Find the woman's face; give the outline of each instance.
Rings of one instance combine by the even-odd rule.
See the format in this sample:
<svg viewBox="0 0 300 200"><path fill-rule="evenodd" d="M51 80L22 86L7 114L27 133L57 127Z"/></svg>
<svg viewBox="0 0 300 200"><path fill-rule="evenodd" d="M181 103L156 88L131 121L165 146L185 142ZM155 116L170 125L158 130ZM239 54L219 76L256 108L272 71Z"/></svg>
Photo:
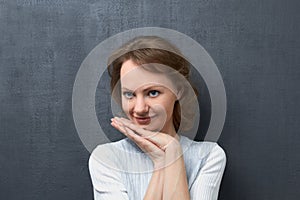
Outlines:
<svg viewBox="0 0 300 200"><path fill-rule="evenodd" d="M127 60L122 65L120 74L122 107L128 118L136 124L148 130L165 132L169 134L174 134L175 131L172 118L175 101L177 100L175 93L174 87L171 80L168 79L167 76L162 73L157 73L151 72L136 64L131 60Z"/></svg>

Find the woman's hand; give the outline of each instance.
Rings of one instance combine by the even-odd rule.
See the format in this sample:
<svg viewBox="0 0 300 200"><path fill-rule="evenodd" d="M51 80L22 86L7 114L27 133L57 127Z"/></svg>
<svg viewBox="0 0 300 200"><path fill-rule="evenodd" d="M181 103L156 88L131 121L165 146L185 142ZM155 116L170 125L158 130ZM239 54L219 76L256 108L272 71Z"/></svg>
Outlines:
<svg viewBox="0 0 300 200"><path fill-rule="evenodd" d="M181 153L181 148L178 140L178 136L175 138L167 134L159 132L155 132L144 129L134 124L130 121L124 118L116 117L112 119L112 126L113 126L137 144L143 151L149 155L154 164L154 168L157 169L163 167L168 164L172 163L176 159L181 156L182 152ZM170 156L165 156L167 152Z"/></svg>
<svg viewBox="0 0 300 200"><path fill-rule="evenodd" d="M185 167L180 144L178 140L178 136L173 137L165 133L148 131L134 124L130 121L123 118L118 118L116 117L112 119L112 126L113 126L133 141L146 153L147 153L153 162L155 171L153 173L150 181L144 198L145 200L149 199L178 200L176 199L185 200L190 200L187 180Z"/></svg>

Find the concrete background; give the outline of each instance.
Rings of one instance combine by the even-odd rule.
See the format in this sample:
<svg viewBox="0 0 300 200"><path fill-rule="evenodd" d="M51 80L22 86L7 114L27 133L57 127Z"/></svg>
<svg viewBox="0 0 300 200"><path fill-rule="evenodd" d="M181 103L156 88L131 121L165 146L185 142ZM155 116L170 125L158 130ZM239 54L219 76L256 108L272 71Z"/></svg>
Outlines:
<svg viewBox="0 0 300 200"><path fill-rule="evenodd" d="M0 199L18 200L55 199L92 199L92 188L87 165L89 154L80 141L73 122L71 105L72 89L76 74L82 61L95 46L110 36L132 28L152 26L174 29L191 37L200 43L210 54L219 68L227 91L228 107L226 122L219 143L227 153L227 166L222 183L219 198L223 200L264 200L268 199L283 200L295 200L300 198L300 133L300 89L300 43L299 39L300 31L300 3L296 0L253 0L249 1L229 0L152 1L94 0L0 0Z"/></svg>

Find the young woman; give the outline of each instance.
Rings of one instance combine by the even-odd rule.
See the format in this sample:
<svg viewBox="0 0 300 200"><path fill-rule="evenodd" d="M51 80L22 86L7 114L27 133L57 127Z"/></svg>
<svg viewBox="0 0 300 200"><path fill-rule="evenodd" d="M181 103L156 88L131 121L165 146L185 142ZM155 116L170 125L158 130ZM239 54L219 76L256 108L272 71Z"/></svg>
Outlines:
<svg viewBox="0 0 300 200"><path fill-rule="evenodd" d="M130 199L134 200L145 199L157 200L164 199L178 199L183 200L188 199L211 200L217 199L220 185L226 162L225 152L216 143L208 142L195 142L179 134L183 131L189 129L194 124L195 112L194 106L195 100L195 92L189 84L189 64L176 47L162 38L154 36L142 36L131 40L115 51L109 60L109 70L111 77L111 88L113 97L123 110L125 117L114 117L111 121L111 126L124 134L127 138L120 141L98 146L93 152L89 161L90 172L94 189L94 196L95 200L106 199Z"/></svg>

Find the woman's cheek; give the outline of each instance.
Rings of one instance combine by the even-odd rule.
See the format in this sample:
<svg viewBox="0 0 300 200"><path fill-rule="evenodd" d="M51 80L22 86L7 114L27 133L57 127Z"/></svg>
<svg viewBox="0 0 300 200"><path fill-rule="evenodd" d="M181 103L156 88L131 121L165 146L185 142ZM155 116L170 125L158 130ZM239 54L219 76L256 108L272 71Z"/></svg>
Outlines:
<svg viewBox="0 0 300 200"><path fill-rule="evenodd" d="M165 109L164 106L163 106L159 104L154 104L156 105L152 105L149 114L150 116L154 118L151 119L151 123L145 128L148 130L156 131L160 131L165 127L167 119L167 114Z"/></svg>
<svg viewBox="0 0 300 200"><path fill-rule="evenodd" d="M129 101L123 98L122 101L122 109L128 118L129 116L130 118L130 105Z"/></svg>

